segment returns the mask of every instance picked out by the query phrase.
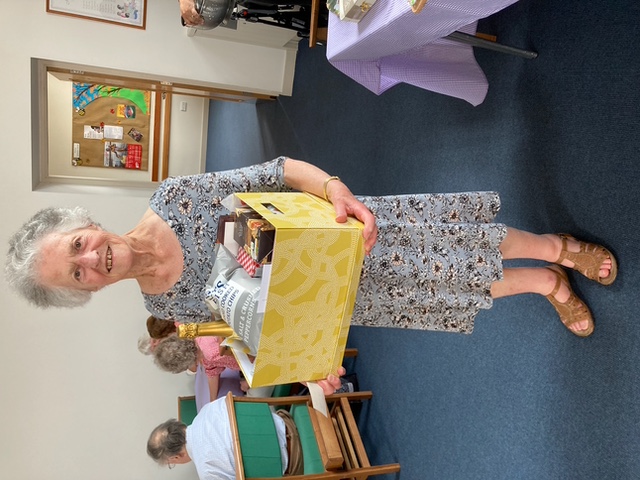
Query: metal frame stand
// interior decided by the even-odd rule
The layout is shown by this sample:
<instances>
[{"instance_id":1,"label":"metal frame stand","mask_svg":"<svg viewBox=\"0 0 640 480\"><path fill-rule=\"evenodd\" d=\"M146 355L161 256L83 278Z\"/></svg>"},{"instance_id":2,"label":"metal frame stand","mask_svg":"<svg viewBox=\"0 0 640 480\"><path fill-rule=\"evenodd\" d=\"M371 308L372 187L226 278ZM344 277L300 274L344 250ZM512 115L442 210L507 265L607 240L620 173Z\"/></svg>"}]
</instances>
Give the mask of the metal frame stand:
<instances>
[{"instance_id":1,"label":"metal frame stand","mask_svg":"<svg viewBox=\"0 0 640 480\"><path fill-rule=\"evenodd\" d=\"M525 58L530 59L536 59L539 53L504 45L494 42L476 37L476 36L457 31L456 31L443 38L477 47L484 48Z\"/></svg>"}]
</instances>

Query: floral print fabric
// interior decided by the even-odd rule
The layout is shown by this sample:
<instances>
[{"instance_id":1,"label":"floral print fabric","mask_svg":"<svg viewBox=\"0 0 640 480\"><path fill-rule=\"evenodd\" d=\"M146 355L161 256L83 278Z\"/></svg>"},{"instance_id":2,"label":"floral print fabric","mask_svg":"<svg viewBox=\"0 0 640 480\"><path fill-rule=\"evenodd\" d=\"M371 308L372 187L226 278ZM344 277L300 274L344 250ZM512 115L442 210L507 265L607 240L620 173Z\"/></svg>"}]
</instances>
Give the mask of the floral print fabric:
<instances>
[{"instance_id":1,"label":"floral print fabric","mask_svg":"<svg viewBox=\"0 0 640 480\"><path fill-rule=\"evenodd\" d=\"M490 283L502 279L502 259L498 248L506 234L506 226L492 223L500 207L499 196L493 192L470 192L455 194L428 194L378 197L359 197L377 217L379 232L378 241L365 261L352 320L353 325L381 326L471 333L475 316L480 308L491 308ZM211 271L219 216L227 213L220 201L231 193L249 191L285 191L283 172L284 156L273 161L231 171L172 178L164 181L151 198L150 206L175 232L183 248L184 268L182 276L173 288L160 295L144 294L145 304L150 313L159 318L190 322L210 321L211 315L204 301L204 289Z\"/></svg>"},{"instance_id":2,"label":"floral print fabric","mask_svg":"<svg viewBox=\"0 0 640 480\"><path fill-rule=\"evenodd\" d=\"M502 279L502 258L498 247L506 235L506 226L492 223L500 207L499 195L493 192L469 192L454 194L430 194L361 198L376 217L379 230L378 240L371 253L365 260L352 321L354 325L379 326L472 333L475 316L480 308L487 309L493 304L490 294L491 283Z\"/></svg>"},{"instance_id":3,"label":"floral print fabric","mask_svg":"<svg viewBox=\"0 0 640 480\"><path fill-rule=\"evenodd\" d=\"M220 202L234 192L259 191L279 191L288 190L284 183L284 156L270 162L229 171L170 178L164 181L154 193L150 201L150 208L162 218L173 230L182 246L184 262L184 270L182 276L172 288L162 294L156 295L143 294L147 310L157 318L196 323L211 321L211 314L204 301L204 289L212 270L219 216L230 213Z\"/></svg>"}]
</instances>

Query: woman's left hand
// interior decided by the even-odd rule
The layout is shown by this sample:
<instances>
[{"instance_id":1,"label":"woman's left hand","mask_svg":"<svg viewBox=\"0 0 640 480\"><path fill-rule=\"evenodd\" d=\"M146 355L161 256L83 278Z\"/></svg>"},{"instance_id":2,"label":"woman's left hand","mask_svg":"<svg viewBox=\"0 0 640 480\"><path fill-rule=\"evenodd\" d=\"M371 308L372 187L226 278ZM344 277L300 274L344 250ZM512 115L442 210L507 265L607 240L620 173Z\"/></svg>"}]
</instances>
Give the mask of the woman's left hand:
<instances>
[{"instance_id":1,"label":"woman's left hand","mask_svg":"<svg viewBox=\"0 0 640 480\"><path fill-rule=\"evenodd\" d=\"M347 186L336 177L330 177L327 173L315 166L306 162L290 158L286 158L284 165L284 176L285 184L294 189L312 193L331 202L334 206L337 222L342 223L346 222L348 216L352 216L364 223L363 235L365 252L369 254L377 239L377 229L375 217L366 206L355 197Z\"/></svg>"},{"instance_id":2,"label":"woman's left hand","mask_svg":"<svg viewBox=\"0 0 640 480\"><path fill-rule=\"evenodd\" d=\"M332 181L327 186L327 195L334 207L336 214L336 221L340 223L346 222L348 216L352 216L361 221L364 225L363 233L365 252L369 254L377 239L377 233L378 231L375 217L367 207L354 196L346 185L340 181Z\"/></svg>"}]
</instances>

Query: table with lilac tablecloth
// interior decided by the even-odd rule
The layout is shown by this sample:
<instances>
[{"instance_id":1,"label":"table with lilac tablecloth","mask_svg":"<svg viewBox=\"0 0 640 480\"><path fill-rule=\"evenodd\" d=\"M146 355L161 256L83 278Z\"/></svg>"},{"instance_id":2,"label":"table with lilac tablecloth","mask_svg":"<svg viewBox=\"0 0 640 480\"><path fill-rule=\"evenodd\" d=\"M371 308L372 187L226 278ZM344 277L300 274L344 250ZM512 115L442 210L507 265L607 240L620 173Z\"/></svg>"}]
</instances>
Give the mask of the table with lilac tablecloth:
<instances>
[{"instance_id":1,"label":"table with lilac tablecloth","mask_svg":"<svg viewBox=\"0 0 640 480\"><path fill-rule=\"evenodd\" d=\"M415 15L406 0L378 0L359 23L341 21L336 14L330 14L327 47L327 58L333 66L373 92L379 95L398 83L406 83L435 92L463 99L475 106L483 102L488 89L488 82L482 70L477 63L471 46L443 38L455 31L475 34L478 20L488 16L516 2L518 0L428 0L421 12Z\"/></svg>"}]
</instances>

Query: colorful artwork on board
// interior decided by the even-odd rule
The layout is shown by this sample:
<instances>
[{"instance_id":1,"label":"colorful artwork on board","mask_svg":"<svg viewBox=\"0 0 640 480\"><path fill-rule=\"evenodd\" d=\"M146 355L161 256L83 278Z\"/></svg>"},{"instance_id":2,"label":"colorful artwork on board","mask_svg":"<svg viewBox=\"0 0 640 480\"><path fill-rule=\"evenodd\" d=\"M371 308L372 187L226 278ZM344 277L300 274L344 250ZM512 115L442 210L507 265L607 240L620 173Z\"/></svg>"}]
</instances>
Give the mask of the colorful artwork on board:
<instances>
[{"instance_id":1,"label":"colorful artwork on board","mask_svg":"<svg viewBox=\"0 0 640 480\"><path fill-rule=\"evenodd\" d=\"M150 91L128 89L126 88L84 83L73 82L73 107L76 112L82 111L92 102L98 98L103 97L112 97L121 98L132 103L134 105L122 105L121 115L126 118L135 118L136 111L149 116L150 106Z\"/></svg>"}]
</instances>

